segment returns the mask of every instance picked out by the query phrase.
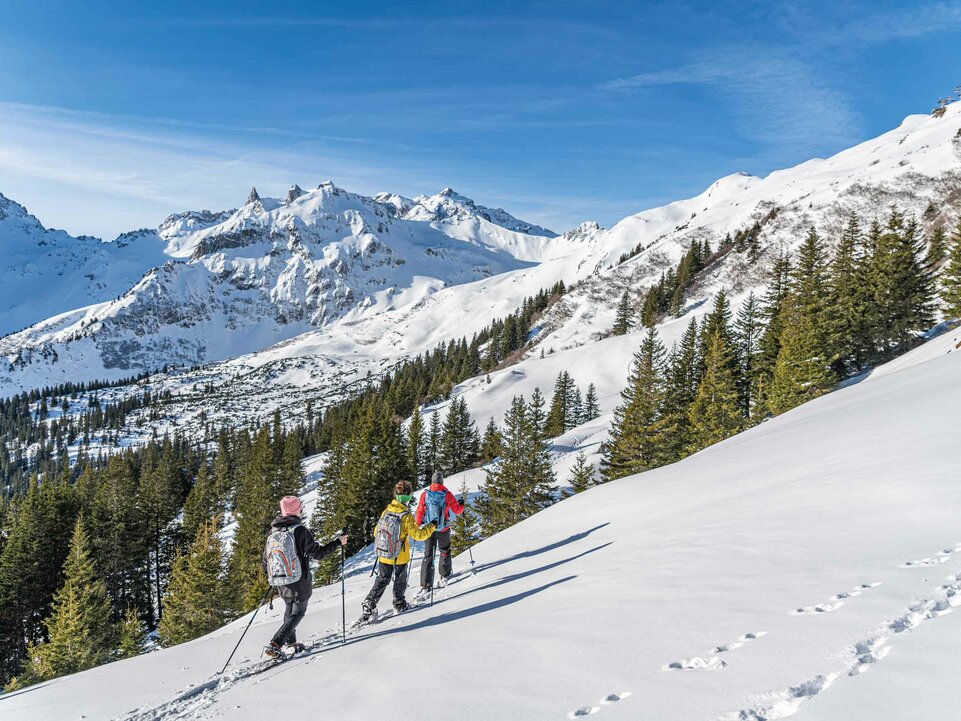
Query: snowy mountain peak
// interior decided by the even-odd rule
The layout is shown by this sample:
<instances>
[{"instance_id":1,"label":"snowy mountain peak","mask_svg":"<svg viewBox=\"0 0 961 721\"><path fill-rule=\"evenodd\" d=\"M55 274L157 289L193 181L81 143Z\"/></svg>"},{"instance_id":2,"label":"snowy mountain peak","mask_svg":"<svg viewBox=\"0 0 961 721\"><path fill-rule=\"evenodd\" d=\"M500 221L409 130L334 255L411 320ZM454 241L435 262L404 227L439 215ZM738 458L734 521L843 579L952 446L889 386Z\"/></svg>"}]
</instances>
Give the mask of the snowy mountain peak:
<instances>
[{"instance_id":1,"label":"snowy mountain peak","mask_svg":"<svg viewBox=\"0 0 961 721\"><path fill-rule=\"evenodd\" d=\"M478 218L511 231L550 238L554 238L558 235L549 229L519 220L502 209L493 209L476 204L473 200L458 193L449 187L445 187L441 192L433 196L418 196L413 200L414 204L405 214L406 218L431 222L459 221Z\"/></svg>"},{"instance_id":2,"label":"snowy mountain peak","mask_svg":"<svg viewBox=\"0 0 961 721\"><path fill-rule=\"evenodd\" d=\"M288 189L286 204L289 205L298 198L304 195L305 192L299 185L295 184Z\"/></svg>"},{"instance_id":3,"label":"snowy mountain peak","mask_svg":"<svg viewBox=\"0 0 961 721\"><path fill-rule=\"evenodd\" d=\"M256 187L252 187L247 199L246 203L251 204L259 202L261 198L256 189Z\"/></svg>"}]
</instances>

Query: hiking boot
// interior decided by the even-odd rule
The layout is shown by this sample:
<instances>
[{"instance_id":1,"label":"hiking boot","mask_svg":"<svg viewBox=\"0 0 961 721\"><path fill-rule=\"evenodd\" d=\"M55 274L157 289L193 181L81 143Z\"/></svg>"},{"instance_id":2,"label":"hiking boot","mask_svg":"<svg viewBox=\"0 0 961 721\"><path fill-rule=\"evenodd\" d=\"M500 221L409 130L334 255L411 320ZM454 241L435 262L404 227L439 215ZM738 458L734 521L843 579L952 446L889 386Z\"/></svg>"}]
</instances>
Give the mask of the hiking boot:
<instances>
[{"instance_id":1,"label":"hiking boot","mask_svg":"<svg viewBox=\"0 0 961 721\"><path fill-rule=\"evenodd\" d=\"M362 613L359 620L361 622L365 622L369 620L377 618L377 611L375 607L369 606L365 604L362 608Z\"/></svg>"},{"instance_id":2,"label":"hiking boot","mask_svg":"<svg viewBox=\"0 0 961 721\"><path fill-rule=\"evenodd\" d=\"M287 652L290 654L295 654L302 653L306 650L306 646L302 643L287 644Z\"/></svg>"},{"instance_id":3,"label":"hiking boot","mask_svg":"<svg viewBox=\"0 0 961 721\"><path fill-rule=\"evenodd\" d=\"M394 609L395 613L402 613L414 607L405 600L394 603Z\"/></svg>"},{"instance_id":4,"label":"hiking boot","mask_svg":"<svg viewBox=\"0 0 961 721\"><path fill-rule=\"evenodd\" d=\"M448 577L442 576L439 579L438 584L438 588L444 588L447 586L448 582Z\"/></svg>"},{"instance_id":5,"label":"hiking boot","mask_svg":"<svg viewBox=\"0 0 961 721\"><path fill-rule=\"evenodd\" d=\"M277 643L275 641L271 641L269 645L265 647L264 652L267 656L273 658L280 658L284 655L282 647Z\"/></svg>"}]
</instances>

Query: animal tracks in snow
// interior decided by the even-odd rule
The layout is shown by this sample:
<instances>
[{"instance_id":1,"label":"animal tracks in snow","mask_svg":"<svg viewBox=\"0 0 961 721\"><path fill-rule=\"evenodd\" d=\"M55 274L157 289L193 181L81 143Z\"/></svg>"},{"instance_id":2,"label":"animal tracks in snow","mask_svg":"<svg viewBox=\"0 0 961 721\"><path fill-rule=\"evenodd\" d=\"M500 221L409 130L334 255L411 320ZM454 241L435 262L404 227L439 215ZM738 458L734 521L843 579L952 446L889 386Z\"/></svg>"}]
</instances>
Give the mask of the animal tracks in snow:
<instances>
[{"instance_id":1,"label":"animal tracks in snow","mask_svg":"<svg viewBox=\"0 0 961 721\"><path fill-rule=\"evenodd\" d=\"M882 582L874 582L872 583L863 583L847 592L838 593L826 602L817 605L800 607L793 612L796 615L813 615L831 612L841 607L847 599L861 595L865 591L878 586Z\"/></svg>"},{"instance_id":2,"label":"animal tracks in snow","mask_svg":"<svg viewBox=\"0 0 961 721\"><path fill-rule=\"evenodd\" d=\"M719 717L717 721L771 721L793 715L803 703L819 694L840 678L857 676L869 670L886 657L891 649L890 642L898 635L912 630L920 624L951 612L954 607L961 606L961 573L955 573L947 578L931 598L921 600L910 604L903 614L885 623L875 635L859 642L848 648L847 656L850 660L846 668L817 676L797 686L765 694L756 706L725 714Z\"/></svg>"},{"instance_id":3,"label":"animal tracks in snow","mask_svg":"<svg viewBox=\"0 0 961 721\"><path fill-rule=\"evenodd\" d=\"M766 635L765 631L758 631L743 635L733 642L716 646L712 650L711 655L704 657L694 657L672 662L661 668L666 671L679 670L719 670L727 667L727 662L719 655L733 651L741 647L746 643Z\"/></svg>"},{"instance_id":4,"label":"animal tracks in snow","mask_svg":"<svg viewBox=\"0 0 961 721\"><path fill-rule=\"evenodd\" d=\"M961 550L961 541L953 549L947 548L941 550L935 555L920 559L905 562L898 567L902 568L908 568L934 566L944 563L950 560L951 555Z\"/></svg>"},{"instance_id":5,"label":"animal tracks in snow","mask_svg":"<svg viewBox=\"0 0 961 721\"><path fill-rule=\"evenodd\" d=\"M609 706L631 696L631 692L627 691L619 693L613 693L606 696L599 701L597 705L586 706L576 709L568 714L568 718L574 719L595 714L601 710L603 706Z\"/></svg>"}]
</instances>

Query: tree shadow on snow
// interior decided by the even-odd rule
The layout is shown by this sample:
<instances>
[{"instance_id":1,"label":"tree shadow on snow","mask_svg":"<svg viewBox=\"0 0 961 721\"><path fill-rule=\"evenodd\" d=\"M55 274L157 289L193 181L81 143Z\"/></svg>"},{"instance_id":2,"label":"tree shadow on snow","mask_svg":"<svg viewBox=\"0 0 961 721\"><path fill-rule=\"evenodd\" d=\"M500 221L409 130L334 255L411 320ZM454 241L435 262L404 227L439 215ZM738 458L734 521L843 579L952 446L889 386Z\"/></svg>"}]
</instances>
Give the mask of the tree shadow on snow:
<instances>
[{"instance_id":1,"label":"tree shadow on snow","mask_svg":"<svg viewBox=\"0 0 961 721\"><path fill-rule=\"evenodd\" d=\"M545 553L578 541L603 528L609 525L609 521L595 527L570 536L567 538L539 548L519 553L499 560L484 564L479 564L474 570L478 573L504 564Z\"/></svg>"}]
</instances>

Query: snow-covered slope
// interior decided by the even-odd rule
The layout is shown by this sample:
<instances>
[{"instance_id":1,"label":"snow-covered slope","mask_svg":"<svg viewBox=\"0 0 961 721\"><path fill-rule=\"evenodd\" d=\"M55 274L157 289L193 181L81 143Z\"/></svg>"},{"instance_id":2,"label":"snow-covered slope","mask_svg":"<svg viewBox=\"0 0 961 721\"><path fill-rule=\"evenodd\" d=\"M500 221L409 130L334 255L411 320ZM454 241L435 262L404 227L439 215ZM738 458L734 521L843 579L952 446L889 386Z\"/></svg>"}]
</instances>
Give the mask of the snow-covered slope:
<instances>
[{"instance_id":1,"label":"snow-covered slope","mask_svg":"<svg viewBox=\"0 0 961 721\"><path fill-rule=\"evenodd\" d=\"M0 336L17 331L53 315L98 301L106 300L124 293L152 267L164 261L163 244L154 231L143 230L126 233L109 243L87 236L73 237L65 232L46 228L22 206L0 194L0 279Z\"/></svg>"},{"instance_id":2,"label":"snow-covered slope","mask_svg":"<svg viewBox=\"0 0 961 721\"><path fill-rule=\"evenodd\" d=\"M538 247L556 243L553 235L533 236L527 230L550 233L513 219L503 211L490 211L452 193L414 201L401 212L394 204L350 193L327 182L308 192L294 185L284 201L260 197L254 189L241 209L221 213L189 212L167 218L158 229L170 261L151 270L121 297L54 316L0 341L0 356L6 359L9 372L0 377L0 392L70 379L118 378L167 365L189 366L246 354L335 321L347 324L400 307L411 308L439 289L530 266L527 258L540 258Z\"/></svg>"},{"instance_id":3,"label":"snow-covered slope","mask_svg":"<svg viewBox=\"0 0 961 721\"><path fill-rule=\"evenodd\" d=\"M352 634L340 646L340 587L318 589L301 629L310 653L278 667L258 660L259 650L279 621L280 608L261 611L226 674L216 675L249 618L195 641L0 697L0 717L14 719L259 719L281 707L289 715L360 719L396 714L400 698L412 712L428 702L410 686L442 660L447 685L431 719L562 719L597 713L600 718L668 721L799 718L895 720L950 717L953 691L961 681L957 664L961 595L961 487L957 482L957 409L961 403L961 353L951 352L958 333L939 337L907 364L812 402L673 465L601 486L552 507L474 547L475 575L467 575L467 557L454 560L461 574L434 603ZM370 582L363 564L347 580L348 619L355 616Z\"/></svg>"}]
</instances>

